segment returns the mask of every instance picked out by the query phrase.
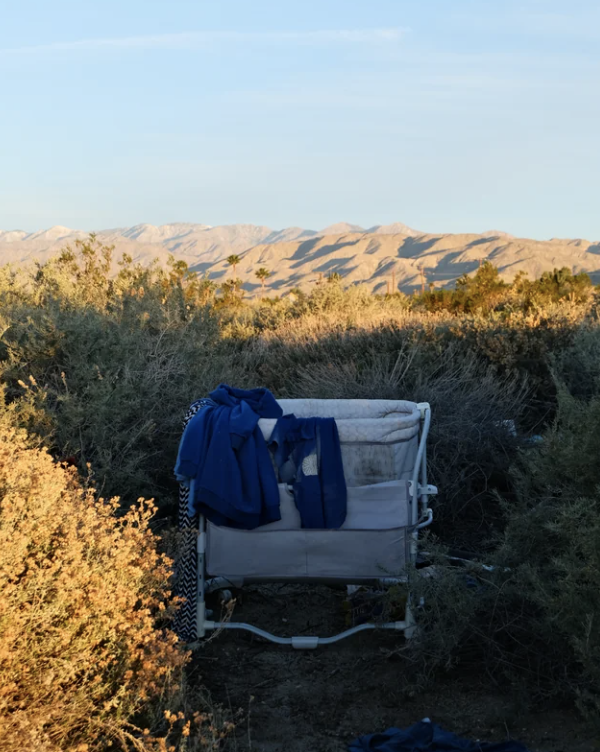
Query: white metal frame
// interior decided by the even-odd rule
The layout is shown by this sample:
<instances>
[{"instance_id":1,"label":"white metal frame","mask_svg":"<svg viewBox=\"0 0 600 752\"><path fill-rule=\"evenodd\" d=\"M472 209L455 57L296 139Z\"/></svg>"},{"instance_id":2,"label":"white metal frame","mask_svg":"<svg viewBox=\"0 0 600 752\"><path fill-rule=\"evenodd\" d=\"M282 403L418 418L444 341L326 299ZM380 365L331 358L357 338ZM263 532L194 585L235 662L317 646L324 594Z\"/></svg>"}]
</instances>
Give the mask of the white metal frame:
<instances>
[{"instance_id":1,"label":"white metal frame","mask_svg":"<svg viewBox=\"0 0 600 752\"><path fill-rule=\"evenodd\" d=\"M367 623L355 626L331 637L307 636L280 637L248 623L225 621L215 621L206 617L212 614L207 612L205 598L206 594L214 591L243 585L243 580L234 580L218 577L207 579L206 568L206 546L207 538L205 516L200 516L197 543L197 606L196 615L198 640L204 638L207 632L224 629L238 629L248 631L276 644L292 646L297 649L312 649L337 642L350 636L364 631L376 629L403 631L408 640L415 635L416 625L410 603L410 595L407 600L404 620L379 624ZM431 420L431 411L429 403L419 403L418 407L421 413L419 444L412 477L409 483L409 502L411 509L411 518L410 563L414 566L416 562L418 541L418 531L432 524L433 514L429 504L429 496L437 494L437 488L427 483L427 459L426 446ZM398 577L383 577L378 580L382 584L395 584L408 581L406 576ZM346 584L353 584L350 580Z\"/></svg>"}]
</instances>

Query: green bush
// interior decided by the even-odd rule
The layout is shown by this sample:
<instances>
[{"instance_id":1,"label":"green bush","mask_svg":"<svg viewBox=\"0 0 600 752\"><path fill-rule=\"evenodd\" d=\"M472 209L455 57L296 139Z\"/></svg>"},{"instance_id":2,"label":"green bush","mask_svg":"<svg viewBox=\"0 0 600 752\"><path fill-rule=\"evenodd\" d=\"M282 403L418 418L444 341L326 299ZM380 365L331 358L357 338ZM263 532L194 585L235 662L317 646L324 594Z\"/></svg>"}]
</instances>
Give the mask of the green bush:
<instances>
[{"instance_id":1,"label":"green bush","mask_svg":"<svg viewBox=\"0 0 600 752\"><path fill-rule=\"evenodd\" d=\"M588 304L593 294L591 278L585 273L574 274L566 267L543 273L538 280L528 280L526 273L520 272L510 284L501 279L499 270L486 260L472 277L465 274L457 280L454 290L444 288L423 293L414 300L414 307L432 311L448 311L456 314L473 313L488 314L494 311L511 311L518 310L525 312L542 309L553 303L565 301L576 304Z\"/></svg>"},{"instance_id":2,"label":"green bush","mask_svg":"<svg viewBox=\"0 0 600 752\"><path fill-rule=\"evenodd\" d=\"M127 503L142 494L160 499L172 492L172 464L184 412L191 401L212 388L220 379L235 378L230 361L211 354L218 339L217 321L201 303L190 300L179 275L132 268L126 264L114 281L88 259L95 249L93 244L82 268L68 253L39 269L33 279L23 279L19 296L5 286L0 292L3 305L3 328L0 373L8 398L21 417L21 424L40 435L56 457L77 463L83 473L91 462L97 486L108 495L120 494Z\"/></svg>"},{"instance_id":3,"label":"green bush","mask_svg":"<svg viewBox=\"0 0 600 752\"><path fill-rule=\"evenodd\" d=\"M417 578L414 584L417 597L424 597L426 605L421 615L422 639L415 647L416 661L426 675L459 662L464 668L476 666L499 682L508 681L522 689L534 703L539 700L575 701L583 712L597 718L600 713L600 466L597 460L600 453L600 394L586 401L575 400L564 388L559 388L557 419L540 447L524 451L513 469L515 492L511 499L504 502L505 528L498 538L496 550L488 554L487 563L495 566L492 571L473 566L469 577L466 570L453 568L438 554L432 579Z\"/></svg>"}]
</instances>

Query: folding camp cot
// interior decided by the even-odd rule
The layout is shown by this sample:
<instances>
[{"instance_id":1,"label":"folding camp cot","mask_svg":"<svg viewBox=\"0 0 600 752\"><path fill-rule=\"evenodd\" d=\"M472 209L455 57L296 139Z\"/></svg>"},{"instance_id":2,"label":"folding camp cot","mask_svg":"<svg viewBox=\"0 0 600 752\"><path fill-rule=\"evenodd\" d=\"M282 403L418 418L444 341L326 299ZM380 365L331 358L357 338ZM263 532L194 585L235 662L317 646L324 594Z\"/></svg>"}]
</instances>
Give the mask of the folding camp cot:
<instances>
[{"instance_id":1,"label":"folding camp cot","mask_svg":"<svg viewBox=\"0 0 600 752\"><path fill-rule=\"evenodd\" d=\"M306 649L333 643L360 631L377 628L402 631L409 639L416 629L409 596L403 620L385 623L362 623L331 637L306 636L278 637L252 624L212 620L204 599L207 593L247 584L281 582L359 585L373 583L383 585L408 581L407 568L416 564L418 531L433 522L428 498L438 490L427 483L426 444L431 418L430 405L394 400L356 400L278 399L284 414L292 413L298 417L333 417L337 423L347 490L347 517L341 529L302 529L291 487L279 484L281 520L252 530L242 530L214 525L201 516L198 520L197 553L197 591L195 634L201 639L210 631L224 629L243 629L276 643ZM258 426L268 441L276 420L261 419Z\"/></svg>"}]
</instances>

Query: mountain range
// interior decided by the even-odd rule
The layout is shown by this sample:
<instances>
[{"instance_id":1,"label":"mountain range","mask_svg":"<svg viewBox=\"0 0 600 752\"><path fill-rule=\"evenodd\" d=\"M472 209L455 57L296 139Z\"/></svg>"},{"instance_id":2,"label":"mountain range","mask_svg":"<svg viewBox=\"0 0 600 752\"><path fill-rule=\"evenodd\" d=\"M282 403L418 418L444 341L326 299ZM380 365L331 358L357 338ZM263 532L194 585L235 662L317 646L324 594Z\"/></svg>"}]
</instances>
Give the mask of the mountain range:
<instances>
[{"instance_id":1,"label":"mountain range","mask_svg":"<svg viewBox=\"0 0 600 752\"><path fill-rule=\"evenodd\" d=\"M232 271L225 258L234 253L242 258L235 271L247 290L256 291L261 286L254 274L259 267L266 267L272 274L267 283L270 290L280 294L294 287L304 287L333 272L340 274L345 284L364 283L375 292L385 292L389 281L406 292L432 282L436 287L452 285L463 273L473 273L484 259L488 259L499 268L503 277L508 280L521 270L534 279L546 271L566 266L576 272L588 272L595 283L600 283L600 243L579 239L553 239L545 241L518 238L498 230L475 234L429 234L415 230L401 223L375 226L367 229L349 223L338 223L317 231L294 227L277 231L267 227L244 224L216 226L188 223L175 223L158 226L147 224L99 231L95 234L101 242L115 246L115 259L127 252L137 262L148 265L154 258L164 264L169 254L185 261L191 269L206 274L217 283L229 278ZM21 264L46 260L77 239L86 239L88 232L57 226L30 234L23 231L0 231L0 263Z\"/></svg>"}]
</instances>

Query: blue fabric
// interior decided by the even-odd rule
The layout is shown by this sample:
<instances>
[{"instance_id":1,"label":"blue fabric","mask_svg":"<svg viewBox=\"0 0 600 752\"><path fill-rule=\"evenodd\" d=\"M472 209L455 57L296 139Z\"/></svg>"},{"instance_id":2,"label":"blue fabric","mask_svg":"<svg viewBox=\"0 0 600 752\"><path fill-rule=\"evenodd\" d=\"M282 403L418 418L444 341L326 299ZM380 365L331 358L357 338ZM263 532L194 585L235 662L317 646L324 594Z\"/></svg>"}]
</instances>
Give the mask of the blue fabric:
<instances>
[{"instance_id":1,"label":"blue fabric","mask_svg":"<svg viewBox=\"0 0 600 752\"><path fill-rule=\"evenodd\" d=\"M346 517L347 493L343 469L337 424L333 418L297 418L293 415L287 415L278 420L269 442L281 482L293 482L295 502L299 512L303 528L331 529L341 527ZM312 454L312 469L302 464Z\"/></svg>"},{"instance_id":2,"label":"blue fabric","mask_svg":"<svg viewBox=\"0 0 600 752\"><path fill-rule=\"evenodd\" d=\"M180 445L175 470L178 480L190 484L190 512L204 514L214 524L246 529L250 529L281 519L277 481L266 443L258 425L259 418L279 418L283 412L271 393L267 389L241 390L222 384L209 395L213 404L196 413L185 429Z\"/></svg>"},{"instance_id":3,"label":"blue fabric","mask_svg":"<svg viewBox=\"0 0 600 752\"><path fill-rule=\"evenodd\" d=\"M496 743L477 742L463 739L428 721L422 721L406 729L391 728L382 733L363 736L351 742L348 748L350 752L527 752L526 748L520 743L515 741L508 741Z\"/></svg>"}]
</instances>

